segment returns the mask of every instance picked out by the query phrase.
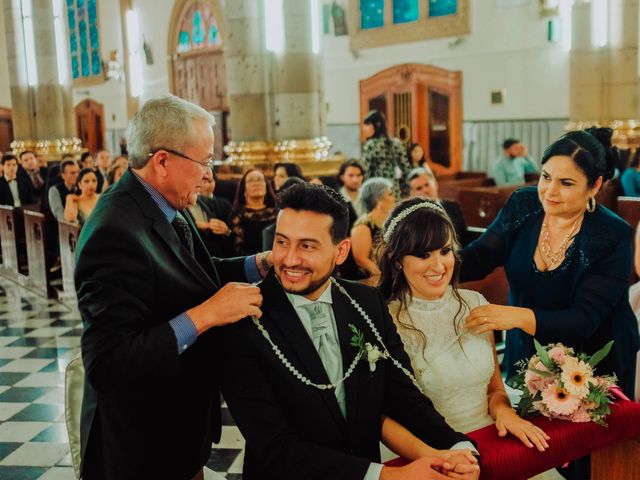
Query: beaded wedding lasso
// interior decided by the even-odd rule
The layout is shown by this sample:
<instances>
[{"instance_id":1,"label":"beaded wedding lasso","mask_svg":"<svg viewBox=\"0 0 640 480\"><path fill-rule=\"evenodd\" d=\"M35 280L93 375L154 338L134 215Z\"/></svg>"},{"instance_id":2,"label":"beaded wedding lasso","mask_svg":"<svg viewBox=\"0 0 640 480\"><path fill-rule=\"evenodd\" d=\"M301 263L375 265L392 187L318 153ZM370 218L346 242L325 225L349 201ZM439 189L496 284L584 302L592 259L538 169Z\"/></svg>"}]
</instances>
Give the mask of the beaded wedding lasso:
<instances>
[{"instance_id":1,"label":"beaded wedding lasso","mask_svg":"<svg viewBox=\"0 0 640 480\"><path fill-rule=\"evenodd\" d=\"M343 377L335 383L323 384L318 384L313 382L299 371L286 357L279 348L272 340L268 332L256 317L252 316L252 321L270 345L276 356L285 367L291 372L293 376L306 385L322 390L335 389L349 378L353 372L358 362L364 356L361 350L353 360ZM355 299L352 298L344 288L332 276L331 281L336 288L349 299L350 302L363 318L370 328L376 339L383 347L383 351L397 368L401 370L413 383L416 387L420 390L414 375L397 360L391 356L386 347L379 332L368 315Z\"/></svg>"}]
</instances>

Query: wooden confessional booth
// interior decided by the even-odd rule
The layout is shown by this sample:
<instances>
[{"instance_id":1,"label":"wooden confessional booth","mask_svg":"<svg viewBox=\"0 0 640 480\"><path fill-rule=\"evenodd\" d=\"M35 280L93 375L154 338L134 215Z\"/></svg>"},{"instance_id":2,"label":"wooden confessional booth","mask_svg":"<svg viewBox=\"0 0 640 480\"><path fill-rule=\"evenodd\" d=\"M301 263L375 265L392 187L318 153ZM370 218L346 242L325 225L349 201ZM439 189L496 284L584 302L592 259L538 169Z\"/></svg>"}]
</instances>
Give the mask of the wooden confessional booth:
<instances>
[{"instance_id":1,"label":"wooden confessional booth","mask_svg":"<svg viewBox=\"0 0 640 480\"><path fill-rule=\"evenodd\" d=\"M439 178L453 177L462 168L462 73L458 71L450 71L430 65L414 64L402 64L382 71L366 79L360 81L360 103L361 121L369 111L374 109L385 113L389 134L402 140L407 147L412 143L421 143L431 167Z\"/></svg>"}]
</instances>

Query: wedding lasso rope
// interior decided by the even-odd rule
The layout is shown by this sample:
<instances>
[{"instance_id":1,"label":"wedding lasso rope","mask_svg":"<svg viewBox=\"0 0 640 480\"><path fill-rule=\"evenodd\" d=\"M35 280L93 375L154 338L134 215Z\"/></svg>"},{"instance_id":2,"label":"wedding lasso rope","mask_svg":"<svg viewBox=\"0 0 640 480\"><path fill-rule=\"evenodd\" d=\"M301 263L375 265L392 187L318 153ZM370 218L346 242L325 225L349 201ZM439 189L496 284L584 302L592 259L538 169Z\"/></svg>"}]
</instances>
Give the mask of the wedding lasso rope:
<instances>
[{"instance_id":1,"label":"wedding lasso rope","mask_svg":"<svg viewBox=\"0 0 640 480\"><path fill-rule=\"evenodd\" d=\"M352 374L358 362L363 356L363 350L359 351L342 378L335 383L323 384L318 384L313 382L299 371L286 357L279 348L272 340L269 334L264 327L256 317L252 316L252 321L270 345L275 354L280 361L293 375L293 376L306 385L322 390L335 389L347 380ZM402 371L413 383L420 390L421 390L413 374L391 355L383 342L382 337L369 316L359 304L356 300L352 298L344 288L331 276L331 281L342 294L346 296L354 307L361 315L384 350L383 351L396 367Z\"/></svg>"}]
</instances>

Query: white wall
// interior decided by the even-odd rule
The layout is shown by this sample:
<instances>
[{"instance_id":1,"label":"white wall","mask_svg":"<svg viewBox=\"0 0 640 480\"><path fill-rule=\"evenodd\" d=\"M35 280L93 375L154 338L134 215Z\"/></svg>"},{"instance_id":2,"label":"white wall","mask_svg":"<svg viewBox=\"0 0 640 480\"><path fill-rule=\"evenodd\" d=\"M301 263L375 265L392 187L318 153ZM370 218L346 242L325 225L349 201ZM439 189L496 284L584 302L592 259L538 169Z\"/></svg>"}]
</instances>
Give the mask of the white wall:
<instances>
[{"instance_id":1,"label":"white wall","mask_svg":"<svg viewBox=\"0 0 640 480\"><path fill-rule=\"evenodd\" d=\"M351 52L348 37L324 36L325 98L329 105L327 120L329 124L351 124L359 122L359 92L358 81L391 66L403 63L419 63L430 64L463 72L463 117L466 120L552 118L566 118L569 114L569 54L562 51L560 43L547 43L547 19L539 19L538 1L530 0L526 5L497 9L494 0L471 0L471 33L462 37L462 41L458 46L450 45L454 38L437 39L362 50L356 52L357 59ZM490 104L490 91L506 89L505 103L495 106Z\"/></svg>"},{"instance_id":2,"label":"white wall","mask_svg":"<svg viewBox=\"0 0 640 480\"><path fill-rule=\"evenodd\" d=\"M10 85L8 67L4 21L4 4L0 8L0 106L11 108Z\"/></svg>"}]
</instances>

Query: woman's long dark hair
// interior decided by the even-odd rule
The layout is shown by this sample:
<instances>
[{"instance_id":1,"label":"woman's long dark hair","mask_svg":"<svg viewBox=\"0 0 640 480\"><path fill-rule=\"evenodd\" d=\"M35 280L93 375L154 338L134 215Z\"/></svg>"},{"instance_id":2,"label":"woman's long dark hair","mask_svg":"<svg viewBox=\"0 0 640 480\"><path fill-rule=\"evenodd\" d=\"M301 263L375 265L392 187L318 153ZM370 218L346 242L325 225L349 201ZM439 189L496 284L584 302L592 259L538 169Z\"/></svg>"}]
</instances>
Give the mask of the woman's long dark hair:
<instances>
[{"instance_id":1,"label":"woman's long dark hair","mask_svg":"<svg viewBox=\"0 0 640 480\"><path fill-rule=\"evenodd\" d=\"M265 180L266 186L265 199L264 197L265 206L270 207L275 206L275 195L271 185L263 171L256 168L251 168L244 173L238 185L233 206L233 210L237 212L244 209L246 205L245 190L246 192L246 178L251 172L257 171L261 173Z\"/></svg>"},{"instance_id":2,"label":"woman's long dark hair","mask_svg":"<svg viewBox=\"0 0 640 480\"><path fill-rule=\"evenodd\" d=\"M400 327L409 330L417 335L422 345L423 353L427 343L427 339L424 333L415 327L408 311L408 306L411 301L411 290L402 269L402 259L408 255L423 257L428 252L441 249L451 240L455 260L451 285L453 293L459 304L458 310L453 320L454 324L454 330L457 336L464 309L469 307L460 294L457 287L459 276L461 260L458 254L459 245L452 222L446 213L432 208L424 207L414 211L396 225L388 242L381 242L378 255L381 273L379 288L387 304L393 301L398 301L400 306L397 313L397 321ZM412 198L399 203L393 210L384 224L383 231L386 233L394 218L407 209L421 203L429 203L440 206L436 201L418 198ZM407 313L409 322L402 322L401 313Z\"/></svg>"},{"instance_id":3,"label":"woman's long dark hair","mask_svg":"<svg viewBox=\"0 0 640 480\"><path fill-rule=\"evenodd\" d=\"M373 135L368 138L384 138L388 143L389 137L387 131L386 118L384 114L376 110L371 110L365 117L363 121L364 124L369 124L374 127L374 131Z\"/></svg>"}]
</instances>

